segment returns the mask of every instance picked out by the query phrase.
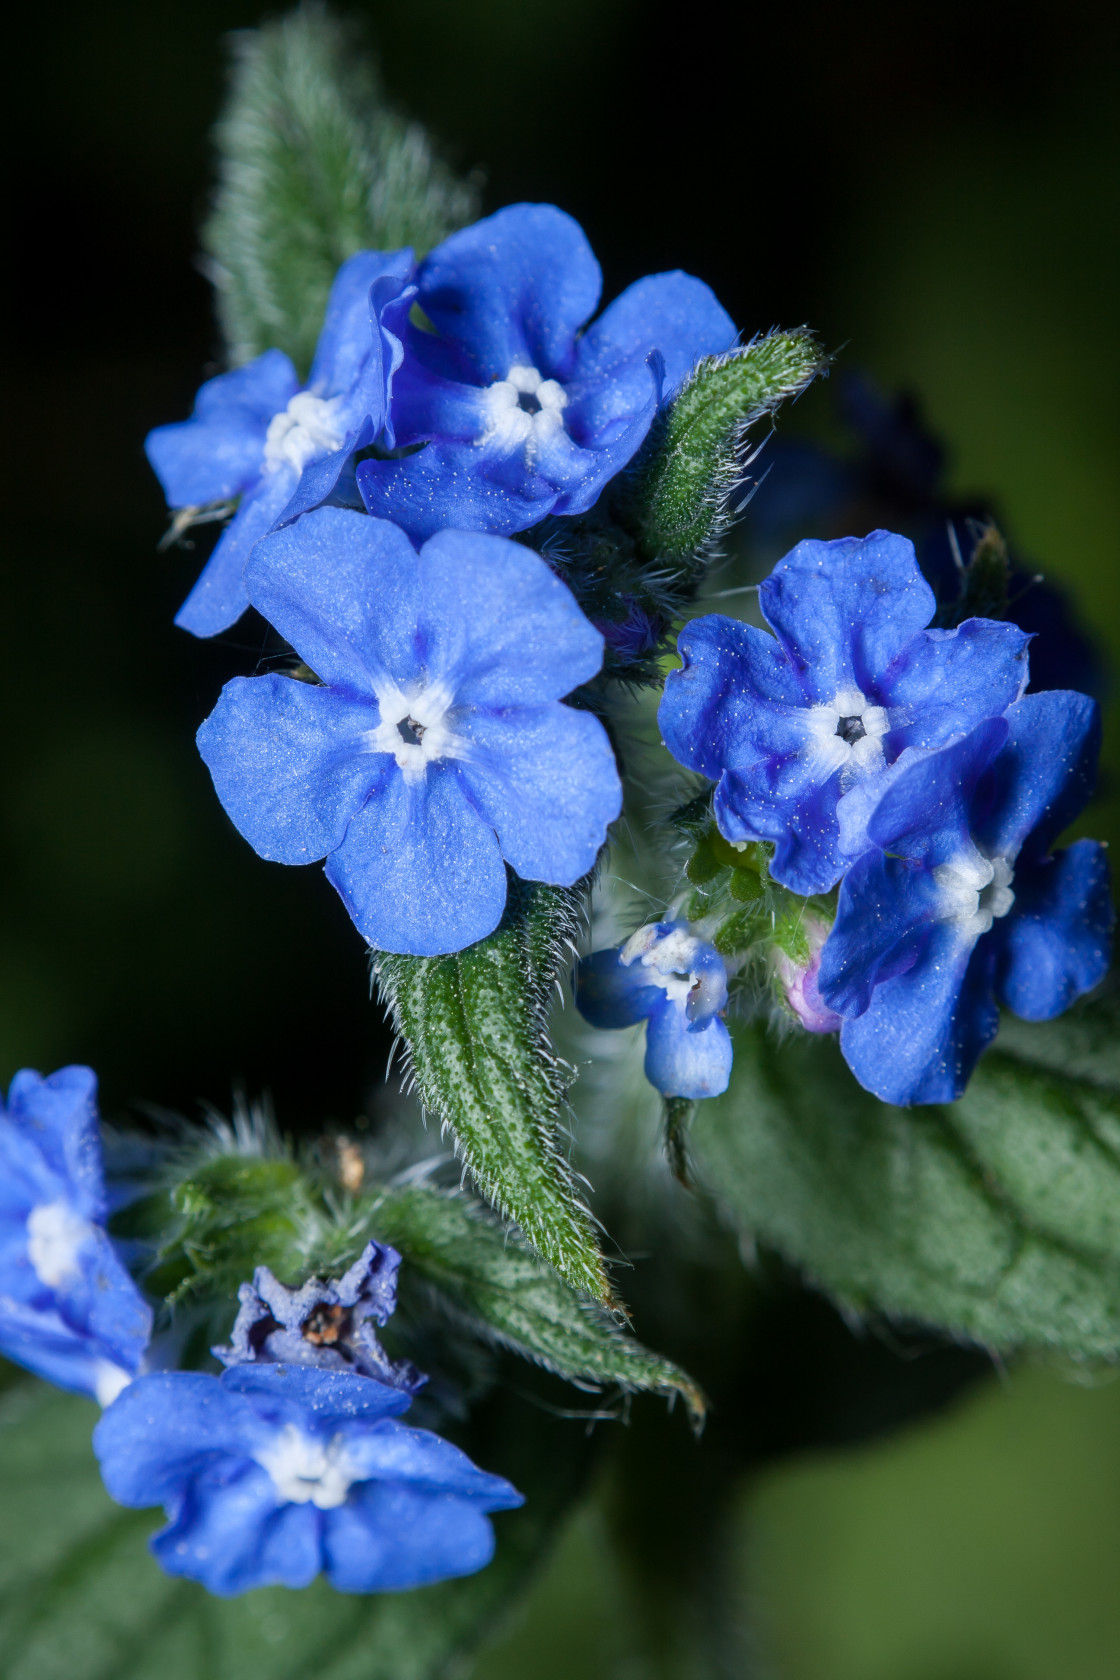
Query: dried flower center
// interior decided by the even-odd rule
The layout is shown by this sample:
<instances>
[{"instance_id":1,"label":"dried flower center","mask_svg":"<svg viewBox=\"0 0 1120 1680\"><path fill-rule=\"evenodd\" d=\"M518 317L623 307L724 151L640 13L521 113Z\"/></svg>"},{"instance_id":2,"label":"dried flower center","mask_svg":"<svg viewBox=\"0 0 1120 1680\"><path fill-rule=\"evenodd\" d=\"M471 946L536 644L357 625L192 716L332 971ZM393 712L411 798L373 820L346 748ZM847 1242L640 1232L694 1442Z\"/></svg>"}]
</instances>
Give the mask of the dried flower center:
<instances>
[{"instance_id":1,"label":"dried flower center","mask_svg":"<svg viewBox=\"0 0 1120 1680\"><path fill-rule=\"evenodd\" d=\"M315 1346L333 1346L350 1334L350 1310L341 1305L321 1303L311 1311L302 1325L302 1337Z\"/></svg>"}]
</instances>

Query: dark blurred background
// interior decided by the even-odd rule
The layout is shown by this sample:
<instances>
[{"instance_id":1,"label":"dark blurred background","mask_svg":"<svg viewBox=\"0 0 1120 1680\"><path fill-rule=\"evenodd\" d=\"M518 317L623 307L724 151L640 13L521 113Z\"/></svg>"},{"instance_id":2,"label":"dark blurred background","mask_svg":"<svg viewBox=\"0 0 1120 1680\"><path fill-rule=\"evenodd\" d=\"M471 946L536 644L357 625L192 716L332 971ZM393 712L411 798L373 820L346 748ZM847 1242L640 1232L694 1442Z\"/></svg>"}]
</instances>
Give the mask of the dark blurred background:
<instances>
[{"instance_id":1,"label":"dark blurred background","mask_svg":"<svg viewBox=\"0 0 1120 1680\"><path fill-rule=\"evenodd\" d=\"M195 233L211 184L208 132L223 92L222 35L277 10L228 0L27 6L4 37L9 66L7 529L4 569L4 797L0 811L0 1071L86 1060L98 1068L109 1115L141 1099L184 1109L269 1087L285 1125L353 1116L383 1067L389 1039L367 998L363 948L319 871L264 865L235 834L215 801L191 740L227 675L251 668L261 648L252 630L200 645L170 624L199 563L187 553L156 554L166 514L140 447L150 425L183 416L220 355L207 286L195 268ZM1120 47L1116 11L1091 3L797 4L729 10L638 0L419 0L347 6L367 23L392 95L428 125L452 163L484 170L486 209L523 197L554 200L581 219L604 266L607 296L641 274L680 265L707 278L744 329L811 322L848 367L867 369L888 392L911 389L948 450L947 490L997 512L1024 559L1067 587L1105 654L1120 655L1120 405L1116 402ZM786 1676L802 1680L1106 1680L1120 1669L1120 1404L1115 1390L1089 1394L1031 1374L914 1440L787 1473L755 1497L751 1568ZM544 1627L564 1670L632 1676L591 1511L573 1531L530 1622L486 1673L532 1673ZM1120 731L1111 715L1095 833L1120 840ZM783 432L838 439L828 386L783 421Z\"/></svg>"}]
</instances>

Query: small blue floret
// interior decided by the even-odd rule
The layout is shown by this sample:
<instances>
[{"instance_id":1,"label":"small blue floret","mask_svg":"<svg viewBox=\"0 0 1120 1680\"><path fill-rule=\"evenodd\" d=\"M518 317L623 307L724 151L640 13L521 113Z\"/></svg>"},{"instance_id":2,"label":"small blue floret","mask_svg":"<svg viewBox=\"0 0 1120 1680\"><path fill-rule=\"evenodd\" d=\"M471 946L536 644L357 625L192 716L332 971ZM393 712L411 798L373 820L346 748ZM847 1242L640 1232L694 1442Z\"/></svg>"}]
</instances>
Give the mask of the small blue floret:
<instances>
[{"instance_id":1,"label":"small blue floret","mask_svg":"<svg viewBox=\"0 0 1120 1680\"><path fill-rule=\"evenodd\" d=\"M865 826L871 847L841 883L837 920L822 953L818 982L821 995L844 1019L840 1047L859 1081L885 1101L897 1104L950 1102L962 1094L980 1053L997 1032L999 1001L1027 1020L1050 1020L1102 979L1109 965L1113 918L1106 853L1095 841L1081 840L1054 854L1050 845L1086 803L1094 784L1099 741L1099 709L1089 696L1050 690L1029 696L940 752L908 751L895 764Z\"/></svg>"},{"instance_id":2,"label":"small blue floret","mask_svg":"<svg viewBox=\"0 0 1120 1680\"><path fill-rule=\"evenodd\" d=\"M428 956L458 950L493 931L506 904L507 863L524 879L571 886L591 869L622 799L608 735L594 715L559 702L600 670L604 644L563 583L529 549L502 538L448 530L427 541L419 555L397 527L349 510L323 507L258 543L245 574L250 599L322 680L319 686L279 675L233 679L197 739L228 815L261 856L293 865L327 858L326 871L363 936L377 949Z\"/></svg>"},{"instance_id":3,"label":"small blue floret","mask_svg":"<svg viewBox=\"0 0 1120 1680\"><path fill-rule=\"evenodd\" d=\"M647 1020L646 1077L664 1095L696 1100L721 1094L728 1086L733 1052L729 1033L720 1014L727 1004L727 974L723 960L714 947L690 931L686 922L665 922L644 926L621 947L596 952L580 961L576 975L576 1003L582 1015L596 1028L621 1028Z\"/></svg>"},{"instance_id":4,"label":"small blue floret","mask_svg":"<svg viewBox=\"0 0 1120 1680\"><path fill-rule=\"evenodd\" d=\"M519 1506L523 1498L507 1480L481 1471L458 1449L436 1435L396 1421L411 1401L407 1392L353 1372L249 1363L214 1376L181 1372L148 1375L136 1380L104 1414L93 1437L109 1494L128 1507L165 1506L170 1522L149 1543L166 1572L199 1580L212 1592L226 1597L268 1584L304 1588L321 1572L343 1592L399 1591L474 1572L489 1562L495 1545L488 1513Z\"/></svg>"},{"instance_id":5,"label":"small blue floret","mask_svg":"<svg viewBox=\"0 0 1120 1680\"><path fill-rule=\"evenodd\" d=\"M935 609L934 595L919 571L910 541L882 530L862 540L804 541L779 563L760 589L760 605L774 635L721 615L702 616L688 625L677 642L685 666L668 676L658 718L665 743L679 762L717 782L714 809L720 831L732 841L773 841L772 877L804 896L830 890L866 844L864 834L840 829L836 806L845 792L880 775L907 747L937 748L1018 700L1027 681L1027 635L1013 624L972 618L953 631L926 629Z\"/></svg>"},{"instance_id":6,"label":"small blue floret","mask_svg":"<svg viewBox=\"0 0 1120 1680\"><path fill-rule=\"evenodd\" d=\"M147 437L145 449L172 508L190 509L239 498L237 510L175 621L197 636L211 636L233 625L249 605L242 578L245 563L256 540L336 494L354 452L377 439L393 444L389 406L393 377L402 356L400 330L416 292L408 283L413 254L406 250L394 253L358 252L343 265L335 279L307 387L302 387L289 356L271 348L245 366L210 380L200 388L191 420L154 429Z\"/></svg>"},{"instance_id":7,"label":"small blue floret","mask_svg":"<svg viewBox=\"0 0 1120 1680\"><path fill-rule=\"evenodd\" d=\"M96 1102L96 1078L91 1069L72 1065L44 1078L31 1070L20 1071L12 1081L6 1112L0 1112L0 1353L59 1386L109 1402L135 1374L151 1335L151 1314L103 1229L108 1210L103 1179Z\"/></svg>"},{"instance_id":8,"label":"small blue floret","mask_svg":"<svg viewBox=\"0 0 1120 1680\"><path fill-rule=\"evenodd\" d=\"M451 236L422 262L415 276L425 322L403 327L404 361L393 387L393 419L398 446L424 446L396 460L365 460L356 473L367 508L422 539L447 526L508 534L530 527L548 515L584 513L642 444L661 400L673 393L699 357L733 347L736 329L705 283L678 271L637 281L589 325L600 300L601 272L583 232L573 219L552 205L517 204Z\"/></svg>"}]
</instances>

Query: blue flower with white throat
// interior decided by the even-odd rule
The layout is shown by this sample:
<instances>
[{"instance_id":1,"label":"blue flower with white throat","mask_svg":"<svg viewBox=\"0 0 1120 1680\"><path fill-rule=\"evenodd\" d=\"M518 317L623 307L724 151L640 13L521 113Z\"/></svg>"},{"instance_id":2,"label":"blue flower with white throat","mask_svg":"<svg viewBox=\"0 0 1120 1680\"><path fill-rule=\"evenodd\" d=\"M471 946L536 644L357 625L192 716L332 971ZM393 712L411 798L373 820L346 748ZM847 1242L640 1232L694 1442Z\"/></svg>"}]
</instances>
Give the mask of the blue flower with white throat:
<instances>
[{"instance_id":1,"label":"blue flower with white throat","mask_svg":"<svg viewBox=\"0 0 1120 1680\"><path fill-rule=\"evenodd\" d=\"M769 840L776 846L769 870L777 882L805 896L830 890L867 842L851 821L842 834L836 807L848 791L875 780L908 748L936 749L1017 701L1026 686L1028 636L1013 624L972 618L952 632L926 628L937 605L907 539L881 530L864 539L801 542L777 565L758 591L761 609L773 634L717 614L694 619L677 640L684 667L668 676L658 718L665 744L680 763L716 781L714 812L719 829L731 841Z\"/></svg>"},{"instance_id":2,"label":"blue flower with white throat","mask_svg":"<svg viewBox=\"0 0 1120 1680\"><path fill-rule=\"evenodd\" d=\"M44 1078L30 1069L15 1074L4 1113L0 1113L0 1354L61 1387L93 1396L105 1405L135 1376L151 1335L151 1315L104 1229L108 1208L103 1177L96 1100L96 1077L89 1068L70 1066Z\"/></svg>"},{"instance_id":3,"label":"blue flower with white throat","mask_svg":"<svg viewBox=\"0 0 1120 1680\"><path fill-rule=\"evenodd\" d=\"M528 528L548 515L584 513L641 446L662 400L671 396L700 356L728 351L737 339L734 325L704 282L677 271L648 277L633 284L593 321L602 290L600 268L578 223L554 206L519 203L453 235L426 257L415 274L421 322L414 317L403 329L404 359L393 388L393 421L397 445L412 451L399 459L364 459L356 477L367 508L422 539L447 526L508 534Z\"/></svg>"},{"instance_id":4,"label":"blue flower with white throat","mask_svg":"<svg viewBox=\"0 0 1120 1680\"><path fill-rule=\"evenodd\" d=\"M393 377L402 355L399 333L415 293L408 283L413 254L406 250L394 253L359 252L343 264L334 282L307 387L302 386L289 356L271 348L245 366L213 378L200 388L191 420L154 429L144 445L171 507L190 515L211 505L240 498L237 510L175 620L197 636L211 636L232 626L249 605L243 582L244 565L256 540L338 493L354 452L378 439L393 443L389 407Z\"/></svg>"},{"instance_id":5,"label":"blue flower with white throat","mask_svg":"<svg viewBox=\"0 0 1120 1680\"><path fill-rule=\"evenodd\" d=\"M140 1377L104 1412L93 1437L108 1493L124 1506L164 1506L170 1521L150 1542L151 1551L167 1573L199 1580L213 1593L228 1597L266 1584L304 1588L321 1572L341 1592L399 1591L474 1572L489 1562L495 1546L489 1513L517 1507L523 1498L506 1479L480 1470L457 1448L435 1435L397 1421L412 1399L407 1392L355 1372L266 1364L240 1364L217 1377L182 1371Z\"/></svg>"},{"instance_id":6,"label":"blue flower with white throat","mask_svg":"<svg viewBox=\"0 0 1120 1680\"><path fill-rule=\"evenodd\" d=\"M622 799L607 732L591 713L561 704L561 698L597 674L604 640L584 617L567 587L528 548L494 536L443 531L417 551L399 528L356 512L324 507L258 543L245 574L250 598L320 679L319 686L276 674L232 680L199 732L198 743L226 812L261 856L294 865L326 858L326 872L363 936L377 949L428 956L458 950L494 931L505 908L508 864L524 879L571 886L591 869Z\"/></svg>"},{"instance_id":7,"label":"blue flower with white throat","mask_svg":"<svg viewBox=\"0 0 1120 1680\"><path fill-rule=\"evenodd\" d=\"M594 1028L617 1029L647 1021L645 1076L665 1096L696 1100L721 1094L727 1087L732 1061L731 1039L721 1015L728 998L726 967L717 950L682 922L660 922L641 927L623 946L597 952L579 961L575 981L576 1002L581 1014Z\"/></svg>"},{"instance_id":8,"label":"blue flower with white throat","mask_svg":"<svg viewBox=\"0 0 1120 1680\"><path fill-rule=\"evenodd\" d=\"M1089 697L1063 690L1030 695L939 752L910 749L888 772L878 798L861 822L870 846L841 883L836 921L821 956L818 984L821 996L843 1019L840 1046L859 1082L885 1101L898 1104L944 1102L960 1097L981 1052L997 1032L999 1002L1029 1021L1050 1020L1102 979L1109 965L1113 917L1105 849L1088 839L1052 854L1051 844L1082 808L1093 788L1099 742L1099 709ZM870 789L846 796L871 801Z\"/></svg>"}]
</instances>

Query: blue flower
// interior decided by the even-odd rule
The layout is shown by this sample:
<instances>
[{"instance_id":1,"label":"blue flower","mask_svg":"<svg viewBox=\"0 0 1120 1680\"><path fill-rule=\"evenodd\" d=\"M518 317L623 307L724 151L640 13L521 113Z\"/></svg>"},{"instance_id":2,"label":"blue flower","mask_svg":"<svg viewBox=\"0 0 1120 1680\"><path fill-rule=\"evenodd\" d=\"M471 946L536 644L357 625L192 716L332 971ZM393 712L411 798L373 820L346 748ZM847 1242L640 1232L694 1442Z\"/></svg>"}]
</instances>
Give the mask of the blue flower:
<instances>
[{"instance_id":1,"label":"blue flower","mask_svg":"<svg viewBox=\"0 0 1120 1680\"><path fill-rule=\"evenodd\" d=\"M934 595L917 567L911 542L885 531L865 538L801 542L760 587L760 605L774 635L723 616L706 616L689 623L677 642L685 668L668 676L658 718L665 743L679 762L717 781L714 808L718 828L731 840L775 842L771 873L783 886L805 895L828 891L864 847L864 838L850 828L842 840L835 808L847 789L884 771L907 747L936 748L1004 709L1020 697L1026 682L1028 637L1013 624L971 618L954 631L924 630L935 610Z\"/></svg>"},{"instance_id":2,"label":"blue flower","mask_svg":"<svg viewBox=\"0 0 1120 1680\"><path fill-rule=\"evenodd\" d=\"M520 1505L523 1499L507 1480L478 1470L460 1450L433 1434L395 1421L411 1402L407 1393L353 1372L265 1364L239 1366L216 1376L179 1372L144 1376L125 1390L99 1421L93 1441L111 1497L128 1506L164 1505L170 1521L149 1544L166 1572L200 1580L210 1591L225 1596L270 1584L304 1588L322 1570L336 1589L349 1592L402 1590L477 1571L493 1556L494 1537L487 1513Z\"/></svg>"},{"instance_id":3,"label":"blue flower","mask_svg":"<svg viewBox=\"0 0 1120 1680\"><path fill-rule=\"evenodd\" d=\"M292 362L281 350L270 349L247 365L208 381L200 388L191 420L154 429L144 445L171 507L188 510L240 497L240 505L174 622L198 636L212 636L234 624L249 605L242 580L244 563L258 538L332 497L354 452L381 435L388 444L393 442L388 406L393 375L402 355L399 332L415 293L406 283L413 255L407 250L391 254L359 252L343 265L334 281L307 388L302 388Z\"/></svg>"},{"instance_id":4,"label":"blue flower","mask_svg":"<svg viewBox=\"0 0 1120 1680\"><path fill-rule=\"evenodd\" d=\"M446 530L430 540L419 555L397 527L346 509L323 508L257 544L245 574L250 599L320 677L323 687L275 675L233 679L197 739L226 812L261 856L294 865L327 857L326 872L363 936L378 949L427 955L456 951L493 931L506 904L506 862L523 878L571 885L591 868L622 799L606 731L594 716L559 703L600 668L604 644L566 588L534 553L502 538Z\"/></svg>"},{"instance_id":5,"label":"blue flower","mask_svg":"<svg viewBox=\"0 0 1120 1680\"><path fill-rule=\"evenodd\" d=\"M229 1367L252 1363L278 1363L354 1371L414 1395L428 1380L409 1361L391 1361L375 1335L373 1323L384 1325L395 1310L400 1255L391 1247L370 1241L358 1259L339 1280L324 1282L314 1277L296 1291L281 1284L267 1266L256 1267L252 1283L243 1283L239 1290L240 1307L228 1346L214 1347L213 1354Z\"/></svg>"},{"instance_id":6,"label":"blue flower","mask_svg":"<svg viewBox=\"0 0 1120 1680\"><path fill-rule=\"evenodd\" d=\"M151 1315L102 1226L107 1214L95 1099L96 1078L91 1069L71 1065L45 1078L29 1069L17 1073L11 1084L6 1112L0 1112L0 1353L59 1386L109 1402L135 1374L150 1337Z\"/></svg>"},{"instance_id":7,"label":"blue flower","mask_svg":"<svg viewBox=\"0 0 1120 1680\"><path fill-rule=\"evenodd\" d=\"M621 947L596 952L579 962L576 977L576 1003L582 1015L596 1028L621 1028L648 1021L644 1069L647 1078L663 1095L697 1099L718 1095L727 1088L732 1061L732 1042L720 1014L727 1002L727 974L720 954L681 922L663 922L644 926Z\"/></svg>"},{"instance_id":8,"label":"blue flower","mask_svg":"<svg viewBox=\"0 0 1120 1680\"><path fill-rule=\"evenodd\" d=\"M678 271L635 282L583 331L599 304L602 274L579 224L554 206L519 203L449 237L421 263L415 279L426 326L410 323L403 331L405 359L394 386L393 411L397 445L424 447L398 460L365 460L356 473L369 512L395 521L421 539L447 526L508 534L528 527L550 514L577 514L590 508L609 479L630 460L646 435L661 399L674 391L700 355L727 351L737 338L734 325L705 284Z\"/></svg>"},{"instance_id":9,"label":"blue flower","mask_svg":"<svg viewBox=\"0 0 1120 1680\"><path fill-rule=\"evenodd\" d=\"M997 1000L1028 1021L1049 1020L1101 980L1108 968L1113 917L1104 848L1086 839L1052 855L1051 843L1081 809L1092 791L1099 741L1097 703L1078 693L1052 691L1028 697L933 755L911 750L900 759L866 825L872 849L855 864L841 884L837 920L822 954L818 985L825 1002L845 1017L840 1046L858 1080L885 1101L898 1104L952 1101L961 1095L979 1055L998 1030Z\"/></svg>"}]
</instances>

